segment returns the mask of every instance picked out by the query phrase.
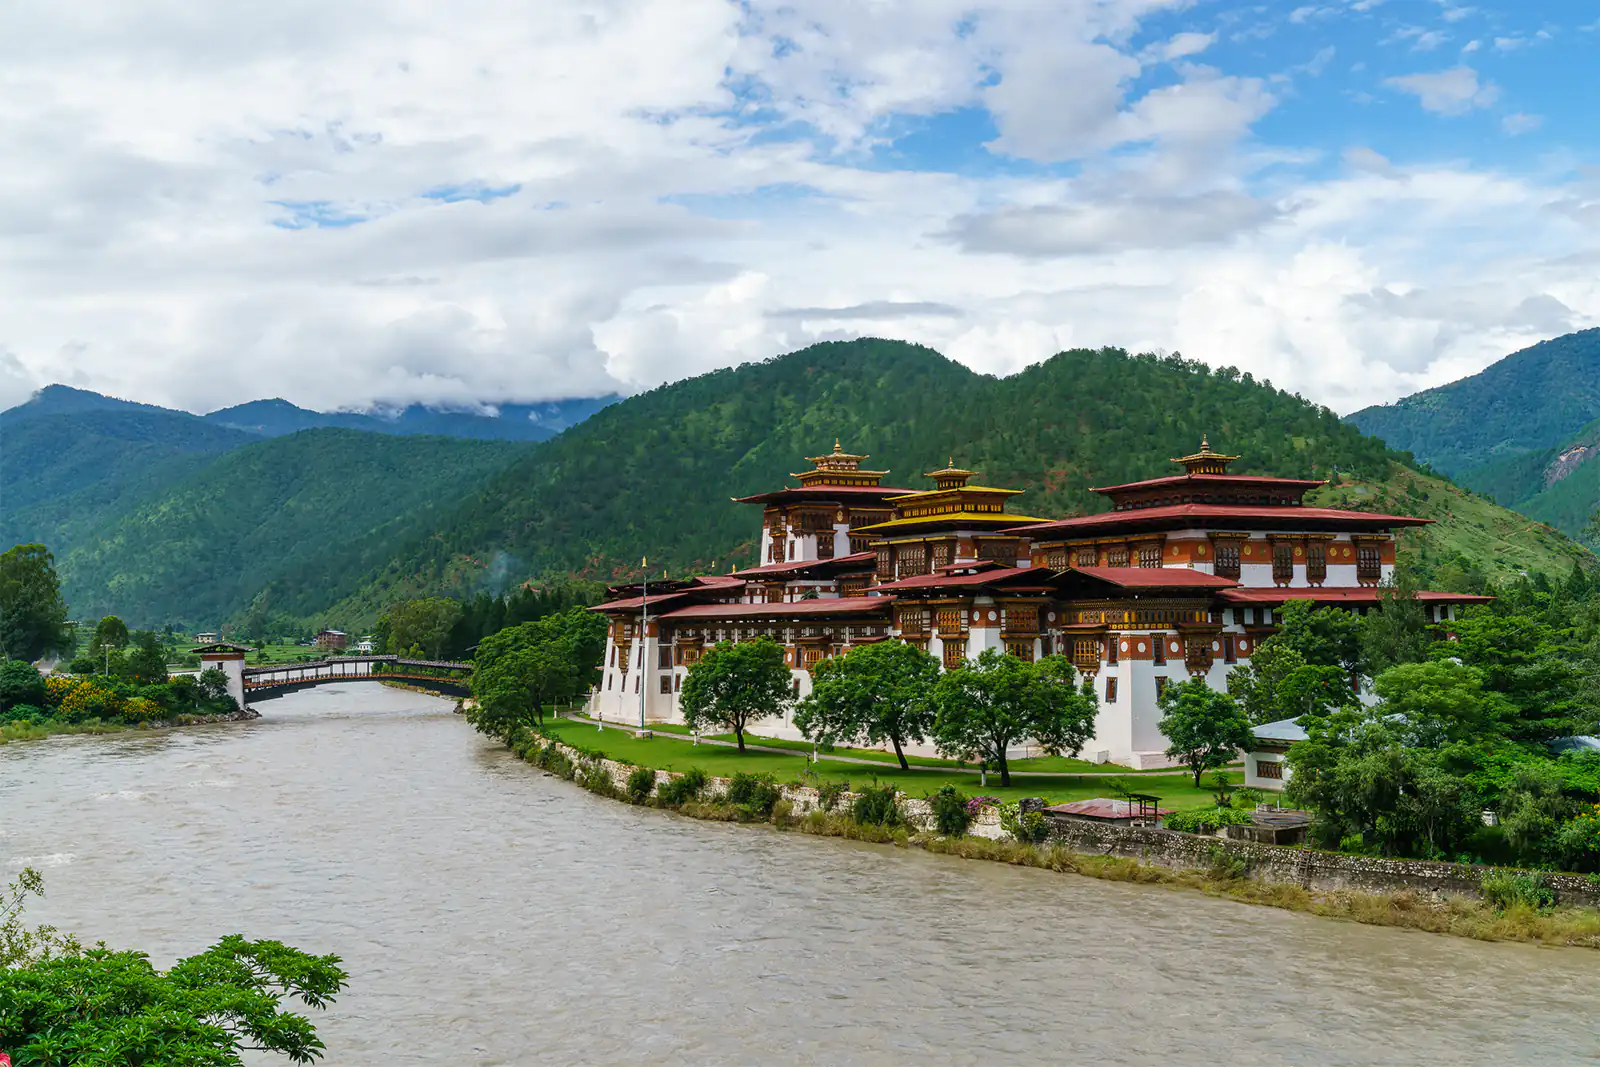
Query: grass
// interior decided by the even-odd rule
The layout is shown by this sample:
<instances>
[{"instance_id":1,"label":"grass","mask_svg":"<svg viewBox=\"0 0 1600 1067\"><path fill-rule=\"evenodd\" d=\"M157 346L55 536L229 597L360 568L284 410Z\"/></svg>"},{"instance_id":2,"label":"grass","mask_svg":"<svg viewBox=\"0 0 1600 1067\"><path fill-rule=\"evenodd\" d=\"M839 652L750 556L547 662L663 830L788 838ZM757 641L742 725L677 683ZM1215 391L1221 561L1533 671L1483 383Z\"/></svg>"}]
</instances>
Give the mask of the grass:
<instances>
[{"instance_id":1,"label":"grass","mask_svg":"<svg viewBox=\"0 0 1600 1067\"><path fill-rule=\"evenodd\" d=\"M547 720L544 732L574 747L602 751L610 758L637 766L679 771L698 766L713 776L726 777L738 772L773 774L780 781L794 781L813 764L800 752L792 756L767 752L745 752L718 746L694 746L666 737L640 739L628 728L595 729L594 725L568 720ZM983 787L972 772L925 770L906 773L891 764L883 770L825 761L813 765L820 780L891 783L909 795L917 798L951 784L969 794L984 793L1007 801L1036 796L1059 802L1117 795L1111 780L1103 778L1058 778L1013 774L1011 787L1001 787L998 774L989 774L989 784ZM1164 805L1180 811L1214 804L1212 791L1194 788L1188 774L1139 775L1139 790L1161 797Z\"/></svg>"}]
</instances>

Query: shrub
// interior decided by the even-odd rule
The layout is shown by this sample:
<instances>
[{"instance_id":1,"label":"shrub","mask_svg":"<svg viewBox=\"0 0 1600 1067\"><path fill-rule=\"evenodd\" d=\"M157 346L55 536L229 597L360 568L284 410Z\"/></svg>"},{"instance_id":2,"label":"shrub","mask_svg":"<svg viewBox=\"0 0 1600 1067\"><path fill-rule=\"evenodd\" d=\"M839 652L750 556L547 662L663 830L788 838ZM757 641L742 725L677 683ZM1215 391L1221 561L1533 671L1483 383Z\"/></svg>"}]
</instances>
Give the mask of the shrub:
<instances>
[{"instance_id":1,"label":"shrub","mask_svg":"<svg viewBox=\"0 0 1600 1067\"><path fill-rule=\"evenodd\" d=\"M850 783L843 781L832 781L821 784L818 788L818 802L821 812L831 813L838 805L843 796L850 790Z\"/></svg>"},{"instance_id":2,"label":"shrub","mask_svg":"<svg viewBox=\"0 0 1600 1067\"><path fill-rule=\"evenodd\" d=\"M1245 878L1250 872L1250 863L1245 859L1234 855L1219 842L1211 847L1210 854L1210 865L1208 873L1214 878L1233 881Z\"/></svg>"},{"instance_id":3,"label":"shrub","mask_svg":"<svg viewBox=\"0 0 1600 1067\"><path fill-rule=\"evenodd\" d=\"M863 789L852 804L852 817L857 824L887 827L903 826L904 818L894 785L868 787Z\"/></svg>"},{"instance_id":4,"label":"shrub","mask_svg":"<svg viewBox=\"0 0 1600 1067\"><path fill-rule=\"evenodd\" d=\"M552 742L546 745L540 752L536 761L537 765L553 774L571 781L575 776L575 769L570 759Z\"/></svg>"},{"instance_id":5,"label":"shrub","mask_svg":"<svg viewBox=\"0 0 1600 1067\"><path fill-rule=\"evenodd\" d=\"M740 772L731 776L724 801L763 818L769 817L781 794L770 774L758 775Z\"/></svg>"},{"instance_id":6,"label":"shrub","mask_svg":"<svg viewBox=\"0 0 1600 1067\"><path fill-rule=\"evenodd\" d=\"M656 774L654 770L640 767L633 770L627 778L625 788L626 793L631 802L635 804L644 804L655 789L656 783Z\"/></svg>"},{"instance_id":7,"label":"shrub","mask_svg":"<svg viewBox=\"0 0 1600 1067\"><path fill-rule=\"evenodd\" d=\"M1503 911L1514 906L1522 906L1537 910L1552 906L1555 902L1555 896L1544 875L1538 872L1494 869L1483 872L1480 881L1480 890L1485 901L1498 910Z\"/></svg>"},{"instance_id":8,"label":"shrub","mask_svg":"<svg viewBox=\"0 0 1600 1067\"><path fill-rule=\"evenodd\" d=\"M674 777L666 783L659 786L657 790L658 800L664 805L676 807L699 798L707 784L707 775L701 768L692 768L687 771Z\"/></svg>"},{"instance_id":9,"label":"shrub","mask_svg":"<svg viewBox=\"0 0 1600 1067\"><path fill-rule=\"evenodd\" d=\"M1164 818L1163 825L1166 829L1195 834L1213 834L1223 826L1251 823L1252 817L1249 812L1230 807L1211 807L1190 811L1176 812Z\"/></svg>"},{"instance_id":10,"label":"shrub","mask_svg":"<svg viewBox=\"0 0 1600 1067\"><path fill-rule=\"evenodd\" d=\"M27 704L15 704L0 712L0 724L21 723L29 724L42 722L48 717L46 712L39 707Z\"/></svg>"},{"instance_id":11,"label":"shrub","mask_svg":"<svg viewBox=\"0 0 1600 1067\"><path fill-rule=\"evenodd\" d=\"M1045 840L1049 832L1049 825L1043 814L1037 811L1022 812L1019 803L1011 802L1000 806L1000 821L1002 829L1018 842L1026 844L1038 844Z\"/></svg>"},{"instance_id":12,"label":"shrub","mask_svg":"<svg viewBox=\"0 0 1600 1067\"><path fill-rule=\"evenodd\" d=\"M975 815L969 804L969 798L951 785L947 785L928 797L936 829L939 835L946 837L961 837L966 834Z\"/></svg>"},{"instance_id":13,"label":"shrub","mask_svg":"<svg viewBox=\"0 0 1600 1067\"><path fill-rule=\"evenodd\" d=\"M580 783L585 789L603 796L615 797L619 794L611 775L599 759L586 760L581 770Z\"/></svg>"}]
</instances>

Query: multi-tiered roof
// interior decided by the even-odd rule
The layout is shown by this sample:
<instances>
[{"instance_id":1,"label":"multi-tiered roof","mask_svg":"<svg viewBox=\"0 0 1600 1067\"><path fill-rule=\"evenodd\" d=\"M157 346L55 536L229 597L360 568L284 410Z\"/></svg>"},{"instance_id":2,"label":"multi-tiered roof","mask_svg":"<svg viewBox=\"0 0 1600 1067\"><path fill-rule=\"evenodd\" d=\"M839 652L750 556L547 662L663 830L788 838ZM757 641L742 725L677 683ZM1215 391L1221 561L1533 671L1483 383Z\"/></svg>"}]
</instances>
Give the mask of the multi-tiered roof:
<instances>
[{"instance_id":1,"label":"multi-tiered roof","mask_svg":"<svg viewBox=\"0 0 1600 1067\"><path fill-rule=\"evenodd\" d=\"M905 488L881 486L881 479L890 472L861 469L861 465L869 456L844 452L838 439L831 453L806 459L813 464L812 470L790 474L800 482L799 487L786 487L773 491L734 499L738 502L771 505L795 503L821 503L838 502L863 506L872 506L911 492Z\"/></svg>"}]
</instances>

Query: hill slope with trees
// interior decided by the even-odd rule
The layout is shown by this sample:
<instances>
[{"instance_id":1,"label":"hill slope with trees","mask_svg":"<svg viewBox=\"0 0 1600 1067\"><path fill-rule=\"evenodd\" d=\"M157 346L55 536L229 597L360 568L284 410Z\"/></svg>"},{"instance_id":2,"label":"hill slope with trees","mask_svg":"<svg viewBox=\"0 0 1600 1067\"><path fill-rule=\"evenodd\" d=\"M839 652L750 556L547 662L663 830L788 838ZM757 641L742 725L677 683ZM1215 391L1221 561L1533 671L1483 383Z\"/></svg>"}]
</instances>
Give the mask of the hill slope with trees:
<instances>
[{"instance_id":1,"label":"hill slope with trees","mask_svg":"<svg viewBox=\"0 0 1600 1067\"><path fill-rule=\"evenodd\" d=\"M605 580L637 575L639 557L649 555L651 572L718 571L754 564L758 512L728 499L774 488L835 440L893 470L885 484L928 487L921 474L952 459L981 473L981 482L1027 490L1012 506L1019 513L1051 517L1103 509L1091 487L1171 473L1169 458L1192 450L1205 432L1213 445L1242 456L1239 472L1339 479L1324 491L1359 509L1407 508L1442 520L1419 535L1421 546L1441 565L1470 550L1469 565L1493 575L1531 569L1565 575L1586 552L1555 534L1400 463L1401 457L1326 410L1229 368L1216 370L1176 357L1132 356L1117 350L1069 350L1007 379L979 375L925 347L868 339L819 344L779 358L682 381L620 402L522 457L479 487L427 535L402 547L358 593L336 604L324 618L369 618L399 596L471 591L492 566L506 567L515 578L566 575Z\"/></svg>"}]
</instances>

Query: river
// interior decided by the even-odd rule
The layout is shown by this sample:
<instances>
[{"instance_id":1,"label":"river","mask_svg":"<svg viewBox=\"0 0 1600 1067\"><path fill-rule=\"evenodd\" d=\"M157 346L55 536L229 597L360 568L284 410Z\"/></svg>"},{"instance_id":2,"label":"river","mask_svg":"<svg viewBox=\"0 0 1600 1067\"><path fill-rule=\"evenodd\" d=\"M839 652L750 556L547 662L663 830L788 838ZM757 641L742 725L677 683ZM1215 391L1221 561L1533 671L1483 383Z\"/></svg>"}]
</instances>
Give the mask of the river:
<instances>
[{"instance_id":1,"label":"river","mask_svg":"<svg viewBox=\"0 0 1600 1067\"><path fill-rule=\"evenodd\" d=\"M351 987L319 1021L331 1065L680 1064L1541 1064L1592 1062L1600 1050L1593 1021L1600 953L1490 944L1348 924L1188 894L695 820L598 799L485 743L439 699L368 685L325 686L263 704L263 719L138 737L69 737L0 746L0 874L31 864L45 873L48 896L29 916L169 962L233 931L344 956Z\"/></svg>"}]
</instances>

